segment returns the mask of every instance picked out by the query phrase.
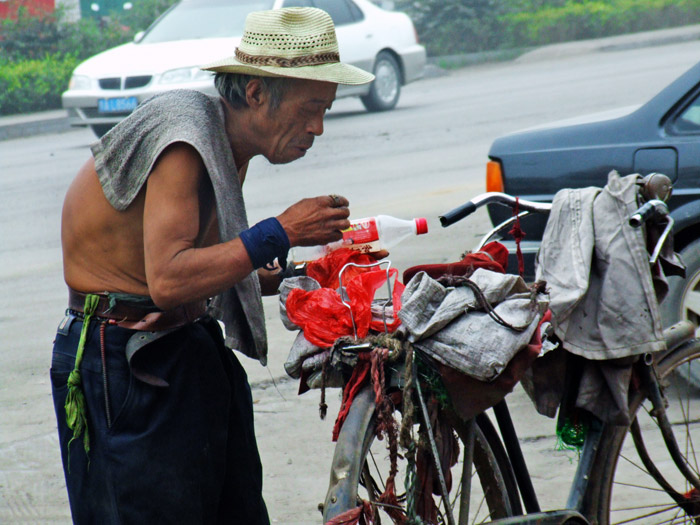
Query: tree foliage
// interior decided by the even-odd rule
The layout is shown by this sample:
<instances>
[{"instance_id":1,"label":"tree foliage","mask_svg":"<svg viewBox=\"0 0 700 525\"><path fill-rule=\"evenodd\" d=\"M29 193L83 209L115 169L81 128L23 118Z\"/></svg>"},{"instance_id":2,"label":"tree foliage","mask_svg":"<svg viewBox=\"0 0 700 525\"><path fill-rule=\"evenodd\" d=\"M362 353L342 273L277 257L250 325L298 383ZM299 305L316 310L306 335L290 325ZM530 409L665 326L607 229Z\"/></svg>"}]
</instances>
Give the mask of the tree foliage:
<instances>
[{"instance_id":1,"label":"tree foliage","mask_svg":"<svg viewBox=\"0 0 700 525\"><path fill-rule=\"evenodd\" d=\"M408 13L412 18L421 41L426 47L430 55L444 55L493 49L499 46L499 18L508 11L504 0L399 0L396 8Z\"/></svg>"},{"instance_id":2,"label":"tree foliage","mask_svg":"<svg viewBox=\"0 0 700 525\"><path fill-rule=\"evenodd\" d=\"M700 22L700 0L417 0L396 0L397 8L408 13L414 21L420 39L432 56L466 53L478 51L524 47L670 27Z\"/></svg>"}]
</instances>

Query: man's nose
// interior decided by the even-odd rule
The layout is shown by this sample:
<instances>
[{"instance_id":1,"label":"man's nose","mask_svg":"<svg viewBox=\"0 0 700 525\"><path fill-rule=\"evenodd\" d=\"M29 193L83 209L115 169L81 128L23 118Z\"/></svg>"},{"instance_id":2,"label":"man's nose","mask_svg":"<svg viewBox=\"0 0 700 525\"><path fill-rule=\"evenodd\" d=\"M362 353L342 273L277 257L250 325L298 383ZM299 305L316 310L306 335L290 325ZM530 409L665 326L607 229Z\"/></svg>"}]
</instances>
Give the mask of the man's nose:
<instances>
[{"instance_id":1,"label":"man's nose","mask_svg":"<svg viewBox=\"0 0 700 525\"><path fill-rule=\"evenodd\" d=\"M320 136L324 131L323 120L323 116L318 116L308 121L307 126L307 132L308 132L316 136Z\"/></svg>"}]
</instances>

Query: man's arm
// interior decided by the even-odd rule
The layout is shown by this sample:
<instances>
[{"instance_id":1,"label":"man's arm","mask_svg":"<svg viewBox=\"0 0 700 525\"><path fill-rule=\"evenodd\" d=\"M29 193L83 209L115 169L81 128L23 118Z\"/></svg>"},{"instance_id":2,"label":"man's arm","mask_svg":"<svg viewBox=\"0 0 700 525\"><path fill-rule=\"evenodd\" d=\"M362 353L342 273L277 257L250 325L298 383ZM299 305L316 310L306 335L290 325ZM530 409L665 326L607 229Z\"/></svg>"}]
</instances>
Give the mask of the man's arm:
<instances>
[{"instance_id":1,"label":"man's arm","mask_svg":"<svg viewBox=\"0 0 700 525\"><path fill-rule=\"evenodd\" d=\"M194 148L182 142L169 147L162 154L147 181L144 214L144 245L146 277L150 295L159 308L169 309L182 304L211 297L239 282L255 269L240 238L210 246L198 247L204 230L203 223L210 219L214 203L203 162ZM323 244L342 238L341 230L349 226L347 203L343 198L342 206L334 207L333 199L324 196L300 201L278 216L278 220L288 235L291 246Z\"/></svg>"}]
</instances>

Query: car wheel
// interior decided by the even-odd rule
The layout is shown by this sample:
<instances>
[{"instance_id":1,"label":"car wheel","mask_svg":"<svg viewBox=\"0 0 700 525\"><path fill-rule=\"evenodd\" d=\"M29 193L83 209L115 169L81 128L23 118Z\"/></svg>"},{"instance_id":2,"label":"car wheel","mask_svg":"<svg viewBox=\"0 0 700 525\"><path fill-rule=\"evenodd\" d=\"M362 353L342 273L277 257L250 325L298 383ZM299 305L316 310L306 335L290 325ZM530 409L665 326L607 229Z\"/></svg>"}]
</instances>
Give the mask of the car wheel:
<instances>
[{"instance_id":1,"label":"car wheel","mask_svg":"<svg viewBox=\"0 0 700 525\"><path fill-rule=\"evenodd\" d=\"M100 138L105 135L108 131L114 127L114 124L95 124L90 126L95 135L99 138Z\"/></svg>"},{"instance_id":2,"label":"car wheel","mask_svg":"<svg viewBox=\"0 0 700 525\"><path fill-rule=\"evenodd\" d=\"M395 58L389 53L385 51L378 54L373 72L376 78L371 85L369 93L361 98L361 100L366 109L370 111L383 111L393 109L396 105L399 98L401 87L401 74L399 66Z\"/></svg>"},{"instance_id":3,"label":"car wheel","mask_svg":"<svg viewBox=\"0 0 700 525\"><path fill-rule=\"evenodd\" d=\"M661 305L661 312L663 324L667 327L681 320L688 320L700 327L700 239L697 239L680 251L681 257L686 266L686 278L674 277L669 277L669 293ZM688 372L683 372L685 379L695 386L700 388L700 363L692 363L691 369L682 368ZM696 333L696 337L700 337L700 329Z\"/></svg>"}]
</instances>

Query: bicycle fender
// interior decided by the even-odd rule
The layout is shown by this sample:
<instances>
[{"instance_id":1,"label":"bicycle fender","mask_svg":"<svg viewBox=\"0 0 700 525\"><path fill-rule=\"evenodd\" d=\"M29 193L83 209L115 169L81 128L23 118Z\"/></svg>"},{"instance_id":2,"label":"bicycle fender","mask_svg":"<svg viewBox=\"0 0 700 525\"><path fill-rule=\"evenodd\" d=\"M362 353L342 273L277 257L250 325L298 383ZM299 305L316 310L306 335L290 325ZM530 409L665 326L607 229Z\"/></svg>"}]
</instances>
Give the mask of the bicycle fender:
<instances>
[{"instance_id":1,"label":"bicycle fender","mask_svg":"<svg viewBox=\"0 0 700 525\"><path fill-rule=\"evenodd\" d=\"M341 513L354 508L358 506L357 494L361 465L360 457L364 457L370 440L373 436L375 405L375 396L371 385L367 385L359 392L355 398L339 435L334 454L331 471L329 489L323 507L324 523Z\"/></svg>"}]
</instances>

